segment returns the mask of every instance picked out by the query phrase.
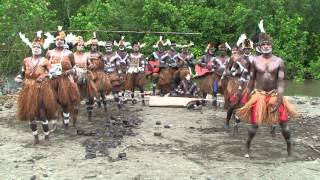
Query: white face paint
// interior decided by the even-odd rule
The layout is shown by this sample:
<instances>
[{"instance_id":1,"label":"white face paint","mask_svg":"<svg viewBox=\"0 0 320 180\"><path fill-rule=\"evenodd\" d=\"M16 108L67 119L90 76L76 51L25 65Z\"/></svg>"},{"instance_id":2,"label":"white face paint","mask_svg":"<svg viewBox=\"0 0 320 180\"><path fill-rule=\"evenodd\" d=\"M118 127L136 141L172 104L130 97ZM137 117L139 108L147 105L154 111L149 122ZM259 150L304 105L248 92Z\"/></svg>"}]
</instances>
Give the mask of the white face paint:
<instances>
[{"instance_id":1,"label":"white face paint","mask_svg":"<svg viewBox=\"0 0 320 180\"><path fill-rule=\"evenodd\" d=\"M268 48L260 48L262 54L268 54L272 52L272 47Z\"/></svg>"},{"instance_id":2,"label":"white face paint","mask_svg":"<svg viewBox=\"0 0 320 180\"><path fill-rule=\"evenodd\" d=\"M119 45L119 50L122 51L126 50L125 49L125 47L121 45L120 47Z\"/></svg>"},{"instance_id":3,"label":"white face paint","mask_svg":"<svg viewBox=\"0 0 320 180\"><path fill-rule=\"evenodd\" d=\"M92 44L91 47L91 51L96 52L98 48L96 44Z\"/></svg>"},{"instance_id":4,"label":"white face paint","mask_svg":"<svg viewBox=\"0 0 320 180\"><path fill-rule=\"evenodd\" d=\"M243 51L244 51L244 55L247 56L251 55L251 49L249 48L244 48Z\"/></svg>"},{"instance_id":5,"label":"white face paint","mask_svg":"<svg viewBox=\"0 0 320 180\"><path fill-rule=\"evenodd\" d=\"M55 43L56 47L63 48L64 44L64 39L62 38L57 38Z\"/></svg>"},{"instance_id":6,"label":"white face paint","mask_svg":"<svg viewBox=\"0 0 320 180\"><path fill-rule=\"evenodd\" d=\"M32 54L36 56L41 55L42 51L41 46L36 45L32 47Z\"/></svg>"},{"instance_id":7,"label":"white face paint","mask_svg":"<svg viewBox=\"0 0 320 180\"><path fill-rule=\"evenodd\" d=\"M256 48L256 52L261 53L260 47L258 45Z\"/></svg>"},{"instance_id":8,"label":"white face paint","mask_svg":"<svg viewBox=\"0 0 320 180\"><path fill-rule=\"evenodd\" d=\"M262 43L260 46L260 50L262 54L268 54L272 52L272 44L270 43Z\"/></svg>"},{"instance_id":9,"label":"white face paint","mask_svg":"<svg viewBox=\"0 0 320 180\"><path fill-rule=\"evenodd\" d=\"M112 46L106 46L105 50L106 48L106 52L110 53L111 51L112 53Z\"/></svg>"},{"instance_id":10,"label":"white face paint","mask_svg":"<svg viewBox=\"0 0 320 180\"><path fill-rule=\"evenodd\" d=\"M138 45L134 45L133 47L133 51L136 52L140 51L139 50L139 46Z\"/></svg>"},{"instance_id":11,"label":"white face paint","mask_svg":"<svg viewBox=\"0 0 320 180\"><path fill-rule=\"evenodd\" d=\"M83 45L77 45L77 51L83 51L84 47Z\"/></svg>"}]
</instances>

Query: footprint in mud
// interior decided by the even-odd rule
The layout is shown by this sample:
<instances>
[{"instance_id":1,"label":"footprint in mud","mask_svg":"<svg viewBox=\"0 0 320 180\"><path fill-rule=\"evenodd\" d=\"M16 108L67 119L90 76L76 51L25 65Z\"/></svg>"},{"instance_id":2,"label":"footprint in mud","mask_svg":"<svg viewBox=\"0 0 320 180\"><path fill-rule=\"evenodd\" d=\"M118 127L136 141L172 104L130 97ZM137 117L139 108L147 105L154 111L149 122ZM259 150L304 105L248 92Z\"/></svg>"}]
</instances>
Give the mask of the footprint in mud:
<instances>
[{"instance_id":1,"label":"footprint in mud","mask_svg":"<svg viewBox=\"0 0 320 180\"><path fill-rule=\"evenodd\" d=\"M208 128L197 128L197 130L203 133L207 134L211 134L219 132L225 132L225 129L223 127L217 128L219 127L212 127Z\"/></svg>"}]
</instances>

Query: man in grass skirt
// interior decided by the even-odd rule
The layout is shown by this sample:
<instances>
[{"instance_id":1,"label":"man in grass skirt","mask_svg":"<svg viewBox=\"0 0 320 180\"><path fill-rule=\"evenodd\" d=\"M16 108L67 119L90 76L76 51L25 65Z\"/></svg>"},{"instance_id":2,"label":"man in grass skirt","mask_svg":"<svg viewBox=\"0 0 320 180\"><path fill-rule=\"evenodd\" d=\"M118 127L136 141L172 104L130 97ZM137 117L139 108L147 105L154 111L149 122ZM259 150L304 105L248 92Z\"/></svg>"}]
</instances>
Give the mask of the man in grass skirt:
<instances>
[{"instance_id":1,"label":"man in grass skirt","mask_svg":"<svg viewBox=\"0 0 320 180\"><path fill-rule=\"evenodd\" d=\"M59 105L61 106L63 118L63 122L65 126L65 129L68 129L70 116L71 114L73 122L73 126L76 126L77 117L79 104L80 104L80 93L77 84L74 79L74 76L76 73L74 57L73 53L71 51L64 48L66 34L60 29L56 34L55 41L55 45L56 45L55 49L49 50L46 55L46 57L52 65L52 69L50 69L50 73L54 76L50 81L52 87L55 93L56 98Z\"/></svg>"},{"instance_id":2,"label":"man in grass skirt","mask_svg":"<svg viewBox=\"0 0 320 180\"><path fill-rule=\"evenodd\" d=\"M252 63L250 71L250 80L248 86L250 97L247 103L237 111L236 115L242 120L251 124L248 133L248 138L246 144L246 152L245 157L250 157L250 148L251 142L255 135L259 126L262 125L273 125L279 123L280 126L287 145L287 152L290 157L291 153L291 136L288 124L289 117L292 118L297 117L298 115L294 108L283 95L284 91L284 61L279 57L272 54L272 41L270 36L264 33L259 36L259 44L262 55L255 57Z\"/></svg>"},{"instance_id":3,"label":"man in grass skirt","mask_svg":"<svg viewBox=\"0 0 320 180\"><path fill-rule=\"evenodd\" d=\"M41 38L41 33L38 33L38 37L31 43L28 43L32 50L32 56L28 57L23 60L22 71L21 75L14 79L18 82L22 82L20 81L23 80L23 86L18 98L18 105L17 116L19 120L24 121L29 121L31 130L34 137L34 144L39 144L39 133L38 135L36 120L40 120L42 123L42 127L43 129L45 142L49 142L49 132L48 121L54 118L57 112L57 108L58 106L55 98L54 93L49 83L48 77L50 77L49 70L51 66L50 62L45 58L41 56L42 52L42 46L43 42ZM26 40L24 35L20 34L21 38Z\"/></svg>"}]
</instances>

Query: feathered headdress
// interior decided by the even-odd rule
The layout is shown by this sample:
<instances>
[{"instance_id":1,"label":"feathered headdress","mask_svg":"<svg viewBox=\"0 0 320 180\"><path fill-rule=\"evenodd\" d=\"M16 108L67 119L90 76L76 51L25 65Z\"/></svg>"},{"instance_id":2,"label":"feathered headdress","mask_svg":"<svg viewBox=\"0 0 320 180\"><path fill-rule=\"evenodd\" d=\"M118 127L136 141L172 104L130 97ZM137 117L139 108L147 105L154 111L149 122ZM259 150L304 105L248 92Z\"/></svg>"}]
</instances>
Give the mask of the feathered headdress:
<instances>
[{"instance_id":1,"label":"feathered headdress","mask_svg":"<svg viewBox=\"0 0 320 180\"><path fill-rule=\"evenodd\" d=\"M206 48L205 52L206 52L210 49L215 49L214 44L211 42L209 42Z\"/></svg>"},{"instance_id":2,"label":"feathered headdress","mask_svg":"<svg viewBox=\"0 0 320 180\"><path fill-rule=\"evenodd\" d=\"M253 42L249 39L245 39L242 44L242 48L249 48L253 49Z\"/></svg>"},{"instance_id":3,"label":"feathered headdress","mask_svg":"<svg viewBox=\"0 0 320 180\"><path fill-rule=\"evenodd\" d=\"M266 33L263 25L263 20L261 20L258 25L259 28L261 33Z\"/></svg>"},{"instance_id":4,"label":"feathered headdress","mask_svg":"<svg viewBox=\"0 0 320 180\"><path fill-rule=\"evenodd\" d=\"M104 46L107 46L105 47L109 46L113 46L113 42L111 41L106 41L104 44Z\"/></svg>"},{"instance_id":5,"label":"feathered headdress","mask_svg":"<svg viewBox=\"0 0 320 180\"><path fill-rule=\"evenodd\" d=\"M78 44L83 45L84 43L84 41L82 36L77 36L73 44L76 45L80 45Z\"/></svg>"},{"instance_id":6,"label":"feathered headdress","mask_svg":"<svg viewBox=\"0 0 320 180\"><path fill-rule=\"evenodd\" d=\"M219 50L227 50L227 49L231 50L231 48L227 42L220 44L218 47Z\"/></svg>"},{"instance_id":7,"label":"feathered headdress","mask_svg":"<svg viewBox=\"0 0 320 180\"><path fill-rule=\"evenodd\" d=\"M132 49L131 44L130 42L127 42L124 40L125 36L121 36L121 38L119 42L114 41L114 43L113 44L118 47L122 46L126 48L130 48L131 47Z\"/></svg>"},{"instance_id":8,"label":"feathered headdress","mask_svg":"<svg viewBox=\"0 0 320 180\"><path fill-rule=\"evenodd\" d=\"M260 30L259 37L259 44L264 43L262 42L272 43L272 39L266 32L263 25L263 20L261 20L258 25Z\"/></svg>"},{"instance_id":9,"label":"feathered headdress","mask_svg":"<svg viewBox=\"0 0 320 180\"><path fill-rule=\"evenodd\" d=\"M62 31L63 26L58 26L58 30L55 34L56 39L59 38L65 39L66 35L64 31Z\"/></svg>"},{"instance_id":10,"label":"feathered headdress","mask_svg":"<svg viewBox=\"0 0 320 180\"><path fill-rule=\"evenodd\" d=\"M139 44L141 43L137 41L135 42L134 42L131 44L133 45L127 48L132 49L134 45L138 45L139 48L142 48L146 46L146 43Z\"/></svg>"},{"instance_id":11,"label":"feathered headdress","mask_svg":"<svg viewBox=\"0 0 320 180\"><path fill-rule=\"evenodd\" d=\"M74 45L75 44L77 40L77 36L72 33L70 33L68 34L67 35L65 38L65 42L68 44L70 44Z\"/></svg>"},{"instance_id":12,"label":"feathered headdress","mask_svg":"<svg viewBox=\"0 0 320 180\"><path fill-rule=\"evenodd\" d=\"M25 35L26 34L22 34L21 32L19 32L19 36L24 43L29 47L32 48L32 44L29 40Z\"/></svg>"},{"instance_id":13,"label":"feathered headdress","mask_svg":"<svg viewBox=\"0 0 320 180\"><path fill-rule=\"evenodd\" d=\"M239 38L236 44L237 44L238 47L242 46L240 47L244 48L253 48L253 43L250 39L249 40L245 34L242 34Z\"/></svg>"},{"instance_id":14,"label":"feathered headdress","mask_svg":"<svg viewBox=\"0 0 320 180\"><path fill-rule=\"evenodd\" d=\"M37 33L36 31L36 36L33 41L34 42L30 42L30 40L24 35L26 34L22 34L21 32L19 32L19 36L24 43L30 48L32 48L33 45L38 45L43 46L44 41L42 37L42 31L38 31Z\"/></svg>"},{"instance_id":15,"label":"feathered headdress","mask_svg":"<svg viewBox=\"0 0 320 180\"><path fill-rule=\"evenodd\" d=\"M51 34L48 32L47 31L44 35L46 36L46 39L44 41L43 48L45 49L49 48L49 47L53 42L54 44L55 38L52 34Z\"/></svg>"},{"instance_id":16,"label":"feathered headdress","mask_svg":"<svg viewBox=\"0 0 320 180\"><path fill-rule=\"evenodd\" d=\"M241 34L241 35L238 40L236 44L239 48L240 47L240 43L241 45L246 38L247 38L246 35L247 34Z\"/></svg>"},{"instance_id":17,"label":"feathered headdress","mask_svg":"<svg viewBox=\"0 0 320 180\"><path fill-rule=\"evenodd\" d=\"M269 35L265 33L261 33L259 36L259 44L261 45L263 43L271 43L272 45L272 39L270 35L269 37Z\"/></svg>"},{"instance_id":18,"label":"feathered headdress","mask_svg":"<svg viewBox=\"0 0 320 180\"><path fill-rule=\"evenodd\" d=\"M231 47L230 46L226 41L225 44L227 48L227 49L231 50Z\"/></svg>"},{"instance_id":19,"label":"feathered headdress","mask_svg":"<svg viewBox=\"0 0 320 180\"><path fill-rule=\"evenodd\" d=\"M85 43L85 47L86 46L94 44L99 45L98 42L99 42L96 36L96 32L93 32L93 36L90 40Z\"/></svg>"},{"instance_id":20,"label":"feathered headdress","mask_svg":"<svg viewBox=\"0 0 320 180\"><path fill-rule=\"evenodd\" d=\"M163 38L164 37L160 36L158 41L157 41L155 45L153 45L153 48L157 48L160 46L158 45L165 46L170 46L171 44L171 42L168 38L165 43L163 40Z\"/></svg>"},{"instance_id":21,"label":"feathered headdress","mask_svg":"<svg viewBox=\"0 0 320 180\"><path fill-rule=\"evenodd\" d=\"M177 45L177 47L186 48L192 47L194 44L191 40L189 44Z\"/></svg>"}]
</instances>

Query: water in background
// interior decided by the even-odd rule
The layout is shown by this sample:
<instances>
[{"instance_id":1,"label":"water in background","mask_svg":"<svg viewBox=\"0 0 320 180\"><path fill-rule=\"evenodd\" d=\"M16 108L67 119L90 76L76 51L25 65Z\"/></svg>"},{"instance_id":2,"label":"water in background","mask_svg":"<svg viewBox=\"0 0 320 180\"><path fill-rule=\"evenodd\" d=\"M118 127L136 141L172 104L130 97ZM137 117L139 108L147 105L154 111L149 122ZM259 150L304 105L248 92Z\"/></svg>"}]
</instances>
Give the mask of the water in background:
<instances>
[{"instance_id":1,"label":"water in background","mask_svg":"<svg viewBox=\"0 0 320 180\"><path fill-rule=\"evenodd\" d=\"M320 97L320 81L318 80L307 80L301 83L297 83L292 81L285 81L285 95L292 96L296 95L301 96L307 96Z\"/></svg>"}]
</instances>

